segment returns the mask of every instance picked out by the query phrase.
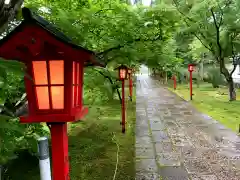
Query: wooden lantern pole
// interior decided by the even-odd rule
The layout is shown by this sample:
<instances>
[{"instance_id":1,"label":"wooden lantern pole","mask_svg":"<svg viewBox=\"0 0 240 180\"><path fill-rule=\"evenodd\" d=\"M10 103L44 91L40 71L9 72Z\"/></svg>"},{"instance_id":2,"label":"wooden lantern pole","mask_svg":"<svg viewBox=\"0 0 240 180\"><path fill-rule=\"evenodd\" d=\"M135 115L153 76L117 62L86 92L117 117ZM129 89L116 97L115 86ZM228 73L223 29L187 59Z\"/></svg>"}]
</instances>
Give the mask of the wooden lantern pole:
<instances>
[{"instance_id":1,"label":"wooden lantern pole","mask_svg":"<svg viewBox=\"0 0 240 180\"><path fill-rule=\"evenodd\" d=\"M122 81L122 124L121 122L122 128L122 133L125 133L125 90L124 86L125 88L124 78Z\"/></svg>"},{"instance_id":2,"label":"wooden lantern pole","mask_svg":"<svg viewBox=\"0 0 240 180\"><path fill-rule=\"evenodd\" d=\"M132 92L133 86L132 77L131 79L132 74L129 74L129 89L130 97L130 101L132 101Z\"/></svg>"},{"instance_id":3,"label":"wooden lantern pole","mask_svg":"<svg viewBox=\"0 0 240 180\"><path fill-rule=\"evenodd\" d=\"M188 70L190 74L190 80L189 78L190 82L190 100L192 100L193 93L192 92L192 74L194 66L193 64L189 64L188 66Z\"/></svg>"},{"instance_id":4,"label":"wooden lantern pole","mask_svg":"<svg viewBox=\"0 0 240 180\"><path fill-rule=\"evenodd\" d=\"M176 76L174 74L172 78L173 79L174 85L174 90L176 90L177 84L176 80Z\"/></svg>"},{"instance_id":5,"label":"wooden lantern pole","mask_svg":"<svg viewBox=\"0 0 240 180\"><path fill-rule=\"evenodd\" d=\"M192 100L192 71L190 71L190 100Z\"/></svg>"},{"instance_id":6,"label":"wooden lantern pole","mask_svg":"<svg viewBox=\"0 0 240 180\"><path fill-rule=\"evenodd\" d=\"M68 141L67 128L67 124L66 122L63 122L59 123L49 123L51 132L52 152L53 176L53 180L70 180L69 173L69 167L68 148Z\"/></svg>"}]
</instances>

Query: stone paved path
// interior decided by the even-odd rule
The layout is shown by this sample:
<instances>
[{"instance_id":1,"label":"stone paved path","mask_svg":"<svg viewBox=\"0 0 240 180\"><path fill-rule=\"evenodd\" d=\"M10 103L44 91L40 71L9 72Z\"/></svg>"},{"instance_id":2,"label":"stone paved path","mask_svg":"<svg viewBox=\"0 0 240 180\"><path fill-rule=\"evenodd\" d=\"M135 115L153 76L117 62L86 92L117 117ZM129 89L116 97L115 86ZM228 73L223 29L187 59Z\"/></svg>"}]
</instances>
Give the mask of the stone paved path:
<instances>
[{"instance_id":1,"label":"stone paved path","mask_svg":"<svg viewBox=\"0 0 240 180\"><path fill-rule=\"evenodd\" d=\"M137 82L137 109L136 132L136 180L186 180L190 179L195 180L240 180L240 138L234 133L209 117L198 112L187 102L177 96L160 85L154 80L149 77L139 76Z\"/></svg>"}]
</instances>

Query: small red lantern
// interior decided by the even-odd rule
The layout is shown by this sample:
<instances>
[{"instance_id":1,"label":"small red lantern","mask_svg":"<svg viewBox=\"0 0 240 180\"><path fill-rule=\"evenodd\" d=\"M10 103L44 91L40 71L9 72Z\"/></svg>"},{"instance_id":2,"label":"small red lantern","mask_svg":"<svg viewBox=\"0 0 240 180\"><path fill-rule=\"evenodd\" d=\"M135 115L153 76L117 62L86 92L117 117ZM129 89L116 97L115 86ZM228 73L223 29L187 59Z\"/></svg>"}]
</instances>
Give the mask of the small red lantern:
<instances>
[{"instance_id":1,"label":"small red lantern","mask_svg":"<svg viewBox=\"0 0 240 180\"><path fill-rule=\"evenodd\" d=\"M127 78L128 73L128 69L127 66L123 65L120 66L114 69L118 69L119 73L119 79L122 80L126 80Z\"/></svg>"},{"instance_id":2,"label":"small red lantern","mask_svg":"<svg viewBox=\"0 0 240 180\"><path fill-rule=\"evenodd\" d=\"M188 70L189 72L193 72L195 68L195 64L188 64Z\"/></svg>"}]
</instances>

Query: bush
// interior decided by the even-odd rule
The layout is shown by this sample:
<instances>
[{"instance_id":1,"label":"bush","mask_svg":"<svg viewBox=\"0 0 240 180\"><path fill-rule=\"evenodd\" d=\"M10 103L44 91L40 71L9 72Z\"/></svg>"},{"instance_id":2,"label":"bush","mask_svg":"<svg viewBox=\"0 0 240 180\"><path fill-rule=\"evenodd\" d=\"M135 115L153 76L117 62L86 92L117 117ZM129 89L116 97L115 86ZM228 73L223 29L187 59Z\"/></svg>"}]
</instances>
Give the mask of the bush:
<instances>
[{"instance_id":1,"label":"bush","mask_svg":"<svg viewBox=\"0 0 240 180\"><path fill-rule=\"evenodd\" d=\"M177 72L178 74L177 79L178 77L177 81L180 83L186 83L186 77L188 77L187 73L187 69L183 68L180 68Z\"/></svg>"},{"instance_id":2,"label":"bush","mask_svg":"<svg viewBox=\"0 0 240 180\"><path fill-rule=\"evenodd\" d=\"M204 73L203 77L203 81L206 82L211 83L211 80L208 73Z\"/></svg>"},{"instance_id":3,"label":"bush","mask_svg":"<svg viewBox=\"0 0 240 180\"><path fill-rule=\"evenodd\" d=\"M207 81L212 84L213 88L217 88L221 85L226 85L226 82L224 76L220 73L219 68L215 67L211 67L213 68L209 68L208 71L208 76Z\"/></svg>"}]
</instances>

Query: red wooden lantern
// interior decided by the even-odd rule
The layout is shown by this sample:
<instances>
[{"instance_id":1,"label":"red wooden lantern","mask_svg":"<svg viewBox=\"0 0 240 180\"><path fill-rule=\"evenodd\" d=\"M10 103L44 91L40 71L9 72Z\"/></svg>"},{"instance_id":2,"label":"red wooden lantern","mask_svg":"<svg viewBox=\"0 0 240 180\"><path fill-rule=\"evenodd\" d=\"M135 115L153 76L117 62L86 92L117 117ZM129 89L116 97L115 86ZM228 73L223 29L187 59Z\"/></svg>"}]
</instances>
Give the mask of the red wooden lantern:
<instances>
[{"instance_id":1,"label":"red wooden lantern","mask_svg":"<svg viewBox=\"0 0 240 180\"><path fill-rule=\"evenodd\" d=\"M120 80L124 80L127 79L128 71L128 70L127 66L123 65L120 66L114 69L118 69L119 78Z\"/></svg>"},{"instance_id":2,"label":"red wooden lantern","mask_svg":"<svg viewBox=\"0 0 240 180\"><path fill-rule=\"evenodd\" d=\"M64 180L69 179L68 154L67 122L78 120L80 120L89 110L83 106L82 94L83 82L83 74L84 66L94 65L103 66L102 64L94 60L94 53L72 43L70 39L65 36L54 27L41 17L37 15L27 8L23 8L22 12L24 19L18 27L16 27L13 31L0 41L0 56L7 60L13 59L23 62L27 68L26 72L32 79L25 77L25 84L28 102L28 107L29 111L28 116L20 117L20 122L25 123L47 122L51 125L52 148L53 170L53 180Z\"/></svg>"},{"instance_id":3,"label":"red wooden lantern","mask_svg":"<svg viewBox=\"0 0 240 180\"><path fill-rule=\"evenodd\" d=\"M193 72L195 67L195 64L188 64L188 70L189 72Z\"/></svg>"},{"instance_id":4,"label":"red wooden lantern","mask_svg":"<svg viewBox=\"0 0 240 180\"><path fill-rule=\"evenodd\" d=\"M93 64L98 65L92 58L93 52L90 51L76 45L72 44L70 40L39 16L33 13L28 8L23 8L24 21L12 32L0 42L0 57L7 59L13 59L18 60L26 64L27 72L32 78L32 80L25 78L25 82L29 108L29 117L21 117L21 122L27 123L40 122L60 122L73 121L82 117L86 113L87 109L83 107L82 102L83 69L89 62Z\"/></svg>"}]
</instances>

